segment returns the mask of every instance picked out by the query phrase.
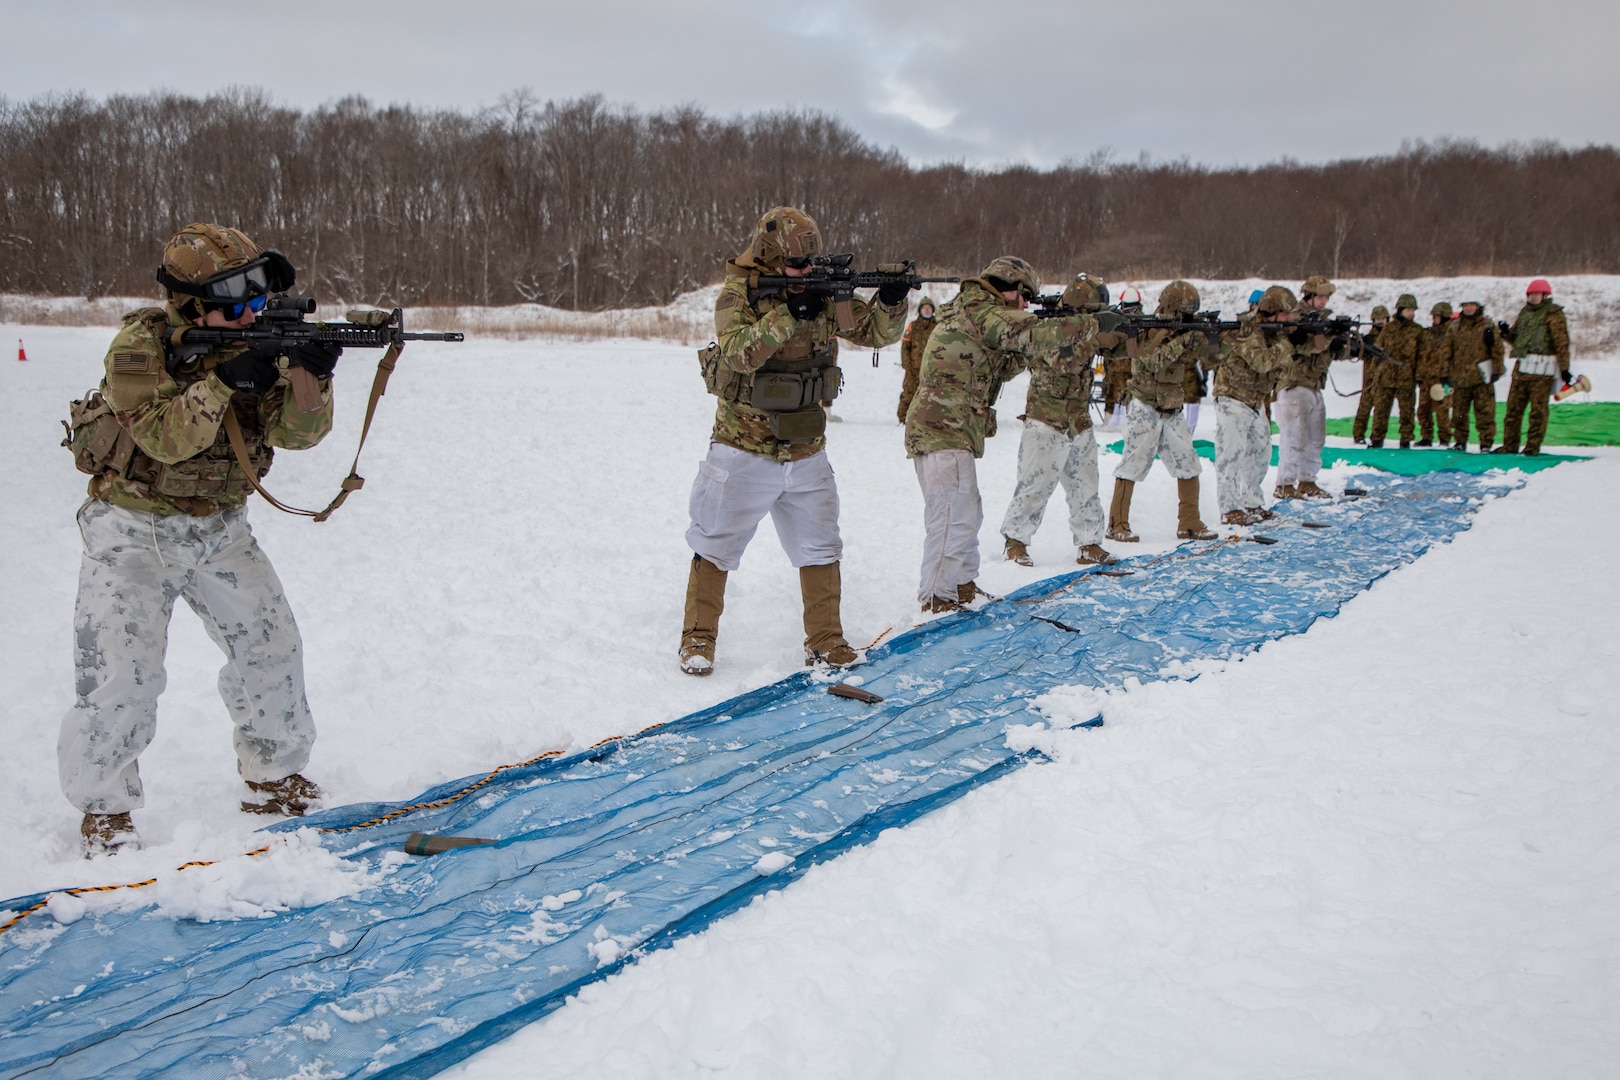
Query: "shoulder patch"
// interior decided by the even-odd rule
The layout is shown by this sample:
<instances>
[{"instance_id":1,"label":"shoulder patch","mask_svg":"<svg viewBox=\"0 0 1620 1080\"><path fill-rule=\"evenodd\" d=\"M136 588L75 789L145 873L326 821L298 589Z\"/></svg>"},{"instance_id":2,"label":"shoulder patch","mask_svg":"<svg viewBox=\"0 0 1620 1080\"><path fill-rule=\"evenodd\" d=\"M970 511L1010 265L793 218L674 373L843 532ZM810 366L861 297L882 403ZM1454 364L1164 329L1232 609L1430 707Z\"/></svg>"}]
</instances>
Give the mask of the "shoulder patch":
<instances>
[{"instance_id":1,"label":"shoulder patch","mask_svg":"<svg viewBox=\"0 0 1620 1080\"><path fill-rule=\"evenodd\" d=\"M111 369L112 374L149 374L156 373L155 357L145 352L133 351L118 351L113 354Z\"/></svg>"}]
</instances>

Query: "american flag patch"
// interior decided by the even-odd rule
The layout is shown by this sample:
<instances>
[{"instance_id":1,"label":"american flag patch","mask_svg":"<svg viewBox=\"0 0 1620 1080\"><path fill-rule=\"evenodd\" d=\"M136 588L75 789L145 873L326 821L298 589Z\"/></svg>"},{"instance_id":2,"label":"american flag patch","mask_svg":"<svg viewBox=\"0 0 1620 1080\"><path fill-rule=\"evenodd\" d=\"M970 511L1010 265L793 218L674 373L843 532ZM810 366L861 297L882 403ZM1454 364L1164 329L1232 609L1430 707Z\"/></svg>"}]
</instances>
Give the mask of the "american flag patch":
<instances>
[{"instance_id":1,"label":"american flag patch","mask_svg":"<svg viewBox=\"0 0 1620 1080\"><path fill-rule=\"evenodd\" d=\"M120 352L114 354L112 369L114 374L131 374L148 373L151 369L151 357L145 353L137 352Z\"/></svg>"}]
</instances>

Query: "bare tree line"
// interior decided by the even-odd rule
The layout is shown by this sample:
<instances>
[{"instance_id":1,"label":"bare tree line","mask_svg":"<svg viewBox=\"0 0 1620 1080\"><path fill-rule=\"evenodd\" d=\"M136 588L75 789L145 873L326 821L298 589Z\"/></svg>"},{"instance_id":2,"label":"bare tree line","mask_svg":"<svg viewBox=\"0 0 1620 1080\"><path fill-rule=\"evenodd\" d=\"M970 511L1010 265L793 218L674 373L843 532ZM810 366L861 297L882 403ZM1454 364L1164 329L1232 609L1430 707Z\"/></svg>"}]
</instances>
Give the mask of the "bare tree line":
<instances>
[{"instance_id":1,"label":"bare tree line","mask_svg":"<svg viewBox=\"0 0 1620 1080\"><path fill-rule=\"evenodd\" d=\"M233 224L289 254L301 270L301 287L323 297L402 306L536 302L579 310L657 304L715 279L764 209L784 203L805 207L821 221L830 245L871 262L906 257L933 271L970 272L999 253L1019 253L1053 278L1083 269L1111 278L1262 277L1293 281L1315 272L1357 277L1620 272L1620 151L1604 145L1570 150L1550 143L1489 149L1470 142L1409 145L1393 156L1310 166L1287 161L1249 168L1212 169L1187 163L1115 163L1102 154L1056 169L911 166L894 151L874 148L834 117L808 110L717 119L690 107L646 114L592 97L543 104L523 91L478 114L342 100L306 112L276 105L262 91L239 89L201 99L163 93L96 100L77 94L0 102L0 291L50 295L148 295L159 244L193 219Z\"/></svg>"}]
</instances>

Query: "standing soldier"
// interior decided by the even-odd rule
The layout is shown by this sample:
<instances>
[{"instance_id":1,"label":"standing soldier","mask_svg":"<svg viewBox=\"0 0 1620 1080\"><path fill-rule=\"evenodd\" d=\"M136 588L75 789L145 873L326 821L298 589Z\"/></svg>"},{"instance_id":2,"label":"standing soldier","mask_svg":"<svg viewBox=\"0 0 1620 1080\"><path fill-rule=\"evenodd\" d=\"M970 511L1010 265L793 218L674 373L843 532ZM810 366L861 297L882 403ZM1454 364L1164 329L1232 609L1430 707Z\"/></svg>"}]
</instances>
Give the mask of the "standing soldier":
<instances>
[{"instance_id":1,"label":"standing soldier","mask_svg":"<svg viewBox=\"0 0 1620 1080\"><path fill-rule=\"evenodd\" d=\"M1199 514L1199 479L1201 465L1182 414L1188 368L1209 352L1209 338L1201 331L1174 332L1162 329L1151 331L1138 356L1133 358L1125 444L1120 465L1116 468L1107 537L1118 542L1137 542L1140 537L1131 530L1129 511L1135 485L1145 479L1156 456L1178 482L1178 539L1213 539L1216 535L1207 529ZM1162 290L1156 313L1161 316L1191 315L1198 311L1200 299L1197 289L1187 281L1175 280Z\"/></svg>"},{"instance_id":2,"label":"standing soldier","mask_svg":"<svg viewBox=\"0 0 1620 1080\"><path fill-rule=\"evenodd\" d=\"M1069 510L1069 525L1080 565L1109 564L1117 560L1100 546L1104 523L1099 495L1098 453L1089 410L1094 379L1093 353L1065 346L1059 349L1049 363L1032 363L1018 457L1018 480L1002 524L1006 558L1026 567L1033 564L1026 547L1039 527L1053 491L1061 482ZM1093 315L1106 309L1109 297L1106 283L1081 273L1063 294L1061 305Z\"/></svg>"},{"instance_id":3,"label":"standing soldier","mask_svg":"<svg viewBox=\"0 0 1620 1080\"><path fill-rule=\"evenodd\" d=\"M162 690L169 619L177 596L186 600L227 658L217 684L234 724L237 767L251 794L241 805L250 811L300 816L321 794L302 774L316 735L305 692L301 639L280 581L249 527L244 501L273 462L273 447L304 450L321 442L332 425L331 377L341 348L310 343L285 358L317 379L320 406L306 413L297 408L275 354L238 346L218 347L185 364L166 347L172 333L192 326L243 330L254 322L269 294L292 288L294 269L281 254L262 249L237 229L198 222L169 239L156 277L165 288L166 307L131 311L106 354L100 393L118 440L94 462L87 499L76 515L84 546L75 617L76 699L61 723L58 754L61 789L84 815L81 830L87 856L138 843L130 812L145 805L137 758L156 734L156 701Z\"/></svg>"},{"instance_id":4,"label":"standing soldier","mask_svg":"<svg viewBox=\"0 0 1620 1080\"><path fill-rule=\"evenodd\" d=\"M853 300L853 329L842 331L828 293L807 290L785 295L754 295L749 283L760 275L802 277L811 272L810 259L824 250L817 222L798 209L777 206L760 218L746 250L726 265L727 274L715 304L716 344L702 353L706 387L719 398L709 451L693 484L686 538L694 553L690 566L679 655L681 671L697 676L711 673L727 575L736 568L762 517L768 512L791 563L799 569L803 609L805 662L844 667L860 659L842 635L839 504L835 477L825 451L826 412L819 402L832 396L840 382L836 335L864 348L880 348L899 340L906 310L907 288L902 282L881 287L874 301ZM798 408L781 407L790 395ZM755 394L757 380L769 392Z\"/></svg>"},{"instance_id":5,"label":"standing soldier","mask_svg":"<svg viewBox=\"0 0 1620 1080\"><path fill-rule=\"evenodd\" d=\"M1369 423L1376 399L1379 372L1377 363L1364 357L1361 367L1361 386L1357 408L1352 427L1352 437L1354 445L1365 445ZM1370 318L1373 325L1372 338L1387 324L1389 317L1388 309L1380 305L1373 307ZM1374 429L1380 444L1386 433L1383 429Z\"/></svg>"},{"instance_id":6,"label":"standing soldier","mask_svg":"<svg viewBox=\"0 0 1620 1080\"><path fill-rule=\"evenodd\" d=\"M1125 425L1126 405L1129 398L1127 387L1131 372L1131 361L1127 343L1123 338L1118 345L1103 351L1104 367L1103 411L1105 416L1105 428L1116 429ZM1116 310L1124 316L1141 315L1143 302L1140 290L1130 285L1122 290Z\"/></svg>"},{"instance_id":7,"label":"standing soldier","mask_svg":"<svg viewBox=\"0 0 1620 1080\"><path fill-rule=\"evenodd\" d=\"M1485 317L1483 305L1477 301L1464 301L1460 306L1460 316L1451 323L1447 341L1451 366L1450 379L1454 390L1452 420L1453 449L1464 453L1467 448L1470 409L1473 411L1480 453L1489 452L1496 434L1495 399L1494 383L1505 373L1503 344L1495 326Z\"/></svg>"},{"instance_id":8,"label":"standing soldier","mask_svg":"<svg viewBox=\"0 0 1620 1080\"><path fill-rule=\"evenodd\" d=\"M1551 285L1546 279L1536 279L1527 286L1526 302L1511 327L1499 322L1500 333L1513 345L1512 356L1515 360L1506 408L1502 445L1496 453L1513 453L1518 450L1521 421L1527 404L1531 415L1523 453L1528 456L1538 456L1547 429L1549 405L1555 373L1560 373L1566 384L1572 381L1567 321L1562 308L1551 302Z\"/></svg>"},{"instance_id":9,"label":"standing soldier","mask_svg":"<svg viewBox=\"0 0 1620 1080\"><path fill-rule=\"evenodd\" d=\"M897 413L899 422L903 425L910 403L916 392L921 361L934 325L935 307L933 301L925 296L919 302L917 318L907 326L902 339L901 360L904 377Z\"/></svg>"},{"instance_id":10,"label":"standing soldier","mask_svg":"<svg viewBox=\"0 0 1620 1080\"><path fill-rule=\"evenodd\" d=\"M1449 325L1452 309L1449 303L1441 301L1431 307L1431 326L1424 329L1417 367L1417 433L1420 437L1417 446L1450 445L1451 388L1450 379Z\"/></svg>"},{"instance_id":11,"label":"standing soldier","mask_svg":"<svg viewBox=\"0 0 1620 1080\"><path fill-rule=\"evenodd\" d=\"M919 388L906 417L906 442L925 500L925 539L918 598L924 612L962 610L982 593L974 583L979 565L978 534L983 517L974 464L995 427L994 402L1002 384L1026 367L1093 355L1099 345L1116 345L1118 336L1109 333L1121 320L1109 311L1042 320L1024 310L1041 289L1034 267L1020 257L1004 256L991 261L978 275L964 281L957 296L942 307L922 365Z\"/></svg>"},{"instance_id":12,"label":"standing soldier","mask_svg":"<svg viewBox=\"0 0 1620 1080\"><path fill-rule=\"evenodd\" d=\"M1399 421L1400 449L1411 448L1414 425L1414 390L1417 364L1422 351L1424 331L1413 320L1417 305L1416 297L1409 293L1400 295L1396 303L1396 317L1377 332L1372 342L1390 356L1387 360L1363 360L1364 366L1370 365L1376 368L1371 446L1380 449L1387 434L1392 403L1399 405Z\"/></svg>"},{"instance_id":13,"label":"standing soldier","mask_svg":"<svg viewBox=\"0 0 1620 1080\"><path fill-rule=\"evenodd\" d=\"M1333 356L1332 347L1325 335L1296 330L1290 336L1293 356L1281 367L1276 398L1276 418L1279 429L1279 461L1275 498L1329 498L1315 482L1321 466L1321 454L1325 441L1325 407L1322 391ZM1300 322L1326 320L1331 313L1326 303L1336 287L1324 277L1314 274L1303 283L1297 317Z\"/></svg>"},{"instance_id":14,"label":"standing soldier","mask_svg":"<svg viewBox=\"0 0 1620 1080\"><path fill-rule=\"evenodd\" d=\"M1263 292L1255 307L1239 316L1239 329L1222 333L1220 350L1214 359L1215 377L1217 501L1224 525L1252 525L1275 515L1264 507L1263 482L1270 464L1271 430L1268 408L1277 373L1293 353L1281 330L1261 325L1293 322L1297 301L1292 291L1276 284Z\"/></svg>"}]
</instances>

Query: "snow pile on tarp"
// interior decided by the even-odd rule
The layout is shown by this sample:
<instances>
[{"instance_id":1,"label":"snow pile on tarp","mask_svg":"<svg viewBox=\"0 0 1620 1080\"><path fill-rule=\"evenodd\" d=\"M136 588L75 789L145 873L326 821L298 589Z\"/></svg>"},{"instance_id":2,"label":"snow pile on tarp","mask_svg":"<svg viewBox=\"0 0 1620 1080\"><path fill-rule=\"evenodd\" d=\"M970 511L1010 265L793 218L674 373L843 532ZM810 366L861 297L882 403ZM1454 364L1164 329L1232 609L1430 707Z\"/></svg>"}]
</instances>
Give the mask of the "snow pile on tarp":
<instances>
[{"instance_id":1,"label":"snow pile on tarp","mask_svg":"<svg viewBox=\"0 0 1620 1080\"><path fill-rule=\"evenodd\" d=\"M405 806L374 804L336 809L276 828L269 858L309 860L308 882L291 887L211 868L186 869L238 884L240 896L167 888L167 899L144 890L27 896L0 905L14 913L48 902L0 937L0 1071L6 1075L429 1076L546 1013L641 950L687 935L824 860L1032 759L1043 720L1036 698L1060 686L1118 689L1128 681L1183 677L1310 626L1389 572L1464 529L1478 503L1523 481L1446 472L1411 479L1367 476L1368 497L1331 504L1289 503L1265 531L1271 546L1233 538L1044 581L980 610L935 621L874 650L855 680L885 699L875 706L828 695L825 681L802 674L634 737L434 789ZM484 837L498 842L413 861L398 850L410 832ZM334 873L335 854L353 873Z\"/></svg>"}]
</instances>

